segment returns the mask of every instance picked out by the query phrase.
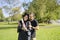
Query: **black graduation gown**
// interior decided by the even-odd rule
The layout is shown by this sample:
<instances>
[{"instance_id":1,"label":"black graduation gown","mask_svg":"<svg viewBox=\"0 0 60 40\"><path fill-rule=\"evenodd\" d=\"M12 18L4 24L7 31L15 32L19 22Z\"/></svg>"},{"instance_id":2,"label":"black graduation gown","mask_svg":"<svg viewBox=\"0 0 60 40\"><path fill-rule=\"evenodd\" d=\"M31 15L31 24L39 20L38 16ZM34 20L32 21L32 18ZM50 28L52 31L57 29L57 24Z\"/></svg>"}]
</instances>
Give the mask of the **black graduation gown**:
<instances>
[{"instance_id":1,"label":"black graduation gown","mask_svg":"<svg viewBox=\"0 0 60 40\"><path fill-rule=\"evenodd\" d=\"M28 40L28 38L27 31L24 31L20 28L22 28L22 22L23 21L19 21L19 22L21 25L20 27L19 25L17 30L18 34L18 40ZM29 25L27 21L24 22L26 26L26 23Z\"/></svg>"}]
</instances>

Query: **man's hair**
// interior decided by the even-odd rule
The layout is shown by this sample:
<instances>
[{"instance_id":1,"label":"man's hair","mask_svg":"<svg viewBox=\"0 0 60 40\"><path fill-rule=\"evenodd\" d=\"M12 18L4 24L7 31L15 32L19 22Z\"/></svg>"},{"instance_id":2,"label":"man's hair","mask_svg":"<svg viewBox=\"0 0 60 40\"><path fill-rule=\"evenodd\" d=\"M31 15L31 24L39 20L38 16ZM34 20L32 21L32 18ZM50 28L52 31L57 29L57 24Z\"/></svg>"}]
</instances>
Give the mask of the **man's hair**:
<instances>
[{"instance_id":1,"label":"man's hair","mask_svg":"<svg viewBox=\"0 0 60 40\"><path fill-rule=\"evenodd\" d=\"M33 14L31 15L35 16L36 15L32 12L31 11L29 15Z\"/></svg>"}]
</instances>

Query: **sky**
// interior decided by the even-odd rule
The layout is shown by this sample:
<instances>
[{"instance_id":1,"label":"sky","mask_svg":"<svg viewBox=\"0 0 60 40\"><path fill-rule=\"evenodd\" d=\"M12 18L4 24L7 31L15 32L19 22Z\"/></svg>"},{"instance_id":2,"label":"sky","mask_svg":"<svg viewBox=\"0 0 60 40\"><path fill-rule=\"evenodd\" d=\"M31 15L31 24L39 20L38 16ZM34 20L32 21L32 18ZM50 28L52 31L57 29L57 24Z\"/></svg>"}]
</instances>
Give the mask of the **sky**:
<instances>
[{"instance_id":1,"label":"sky","mask_svg":"<svg viewBox=\"0 0 60 40\"><path fill-rule=\"evenodd\" d=\"M10 11L10 8L9 11L7 7L7 9L2 6L10 7L9 8L11 7L9 6L14 7L15 7L19 6L20 8L21 13L25 11L23 7L22 6L23 1L24 2L29 3L29 1L32 2L32 0L17 0L19 1L15 0L11 0L13 1L9 0L11 4L8 4L10 3L6 0L0 0L0 8L4 8L2 9L3 11L3 13L5 17L9 17L9 16L8 12ZM15 6L13 6L13 5L14 5Z\"/></svg>"}]
</instances>

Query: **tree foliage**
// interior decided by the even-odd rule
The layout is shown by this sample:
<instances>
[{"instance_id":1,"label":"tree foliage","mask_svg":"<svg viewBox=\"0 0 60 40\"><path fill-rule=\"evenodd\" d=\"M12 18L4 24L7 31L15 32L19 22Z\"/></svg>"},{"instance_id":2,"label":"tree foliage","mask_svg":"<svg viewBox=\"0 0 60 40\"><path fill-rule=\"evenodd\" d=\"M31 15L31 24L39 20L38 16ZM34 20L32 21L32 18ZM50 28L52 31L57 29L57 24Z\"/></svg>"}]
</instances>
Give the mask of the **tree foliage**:
<instances>
[{"instance_id":1,"label":"tree foliage","mask_svg":"<svg viewBox=\"0 0 60 40\"><path fill-rule=\"evenodd\" d=\"M36 15L36 19L40 21L41 22L46 22L50 20L55 20L59 18L60 18L58 15L59 15L59 11L56 10L58 10L60 10L60 9L59 9L60 7L58 8L57 1L58 0L33 0L30 4L30 6L28 8L28 12L34 12Z\"/></svg>"},{"instance_id":2,"label":"tree foliage","mask_svg":"<svg viewBox=\"0 0 60 40\"><path fill-rule=\"evenodd\" d=\"M21 14L19 12L18 14L14 14L12 17L12 21L19 21L21 18Z\"/></svg>"},{"instance_id":3,"label":"tree foliage","mask_svg":"<svg viewBox=\"0 0 60 40\"><path fill-rule=\"evenodd\" d=\"M4 19L4 17L2 12L2 8L0 8L0 21L3 21Z\"/></svg>"}]
</instances>

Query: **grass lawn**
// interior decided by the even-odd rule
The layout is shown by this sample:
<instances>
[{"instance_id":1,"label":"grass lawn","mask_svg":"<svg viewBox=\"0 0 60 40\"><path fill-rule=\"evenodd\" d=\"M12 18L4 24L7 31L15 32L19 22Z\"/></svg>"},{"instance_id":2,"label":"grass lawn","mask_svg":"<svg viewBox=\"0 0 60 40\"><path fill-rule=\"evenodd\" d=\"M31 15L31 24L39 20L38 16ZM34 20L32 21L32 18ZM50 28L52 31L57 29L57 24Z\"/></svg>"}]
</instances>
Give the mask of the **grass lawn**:
<instances>
[{"instance_id":1,"label":"grass lawn","mask_svg":"<svg viewBox=\"0 0 60 40\"><path fill-rule=\"evenodd\" d=\"M12 23L8 25L8 23L6 22L0 22L0 40L17 40L18 35L17 32L17 27L16 29L17 25L18 24L13 24L12 26Z\"/></svg>"},{"instance_id":2,"label":"grass lawn","mask_svg":"<svg viewBox=\"0 0 60 40\"><path fill-rule=\"evenodd\" d=\"M40 30L38 30L36 36L37 34L37 40L60 40L60 27L56 27L54 28L40 28Z\"/></svg>"},{"instance_id":3,"label":"grass lawn","mask_svg":"<svg viewBox=\"0 0 60 40\"><path fill-rule=\"evenodd\" d=\"M59 27L57 26L52 28L45 27L47 28L43 27L40 27L39 31L38 29L36 33L37 40L60 40L60 25ZM18 36L17 29L17 27L16 29L17 25L0 25L0 40L17 40Z\"/></svg>"}]
</instances>

